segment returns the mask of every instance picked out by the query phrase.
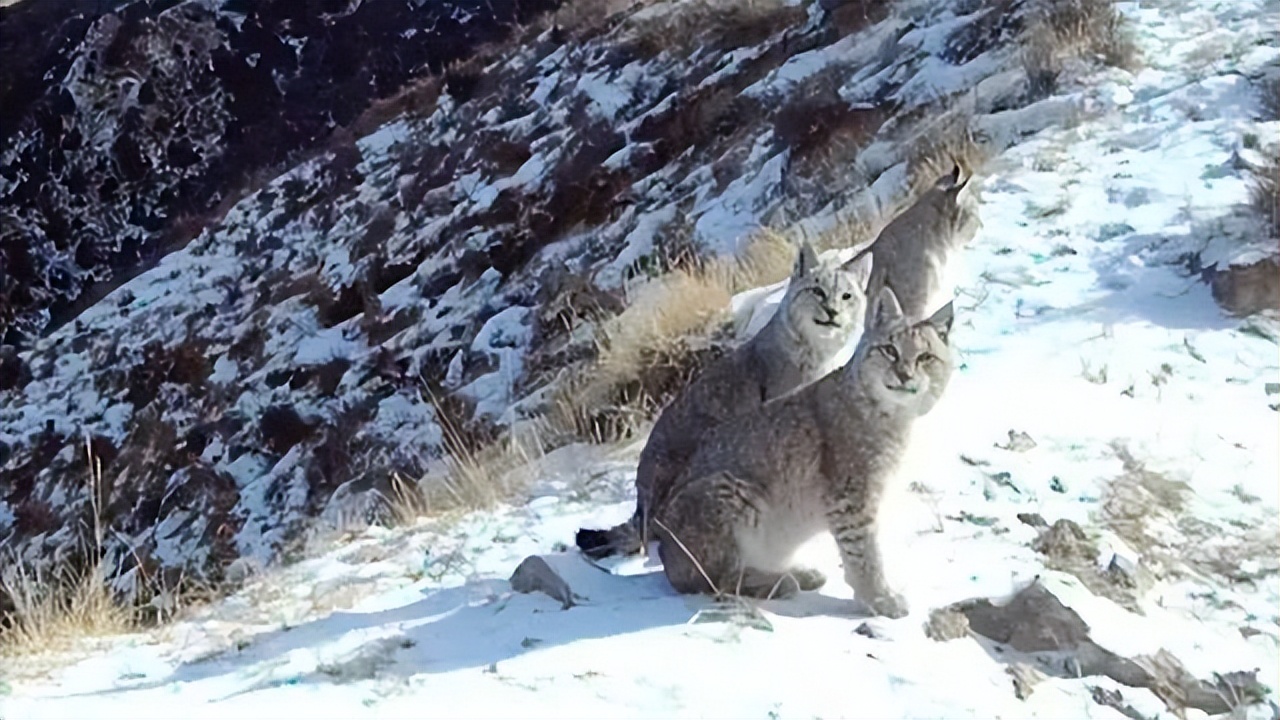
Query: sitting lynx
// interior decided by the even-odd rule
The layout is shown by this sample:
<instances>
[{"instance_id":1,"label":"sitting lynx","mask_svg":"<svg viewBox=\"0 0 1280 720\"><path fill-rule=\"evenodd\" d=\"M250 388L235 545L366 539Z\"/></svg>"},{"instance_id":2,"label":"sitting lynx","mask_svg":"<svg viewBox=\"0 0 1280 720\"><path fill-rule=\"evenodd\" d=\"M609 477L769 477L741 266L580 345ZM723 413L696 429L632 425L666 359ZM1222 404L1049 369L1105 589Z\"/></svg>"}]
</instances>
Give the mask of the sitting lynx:
<instances>
[{"instance_id":1,"label":"sitting lynx","mask_svg":"<svg viewBox=\"0 0 1280 720\"><path fill-rule=\"evenodd\" d=\"M877 516L885 484L899 463L914 419L930 411L945 389L952 369L947 339L953 319L951 303L923 322L909 323L892 290L885 288L875 297L864 334L852 360L842 369L751 414L725 422L706 434L696 454L654 513L655 530L666 575L677 590L686 593L718 591L761 597L779 597L822 586L826 580L818 572L791 565L796 548L824 529L834 533L843 561L846 582L854 589L855 599L877 614L899 618L907 613L906 601L887 586L877 535Z\"/></svg>"},{"instance_id":2,"label":"sitting lynx","mask_svg":"<svg viewBox=\"0 0 1280 720\"><path fill-rule=\"evenodd\" d=\"M704 432L727 419L756 409L765 403L807 385L831 371L833 359L862 325L866 303L865 289L873 261L870 255L841 265L821 262L807 243L800 250L788 288L772 319L747 343L709 366L662 412L641 455L636 475L637 508L631 519L609 530L579 529L575 543L588 556L597 558L639 552L653 535L648 513L695 451Z\"/></svg>"}]
</instances>

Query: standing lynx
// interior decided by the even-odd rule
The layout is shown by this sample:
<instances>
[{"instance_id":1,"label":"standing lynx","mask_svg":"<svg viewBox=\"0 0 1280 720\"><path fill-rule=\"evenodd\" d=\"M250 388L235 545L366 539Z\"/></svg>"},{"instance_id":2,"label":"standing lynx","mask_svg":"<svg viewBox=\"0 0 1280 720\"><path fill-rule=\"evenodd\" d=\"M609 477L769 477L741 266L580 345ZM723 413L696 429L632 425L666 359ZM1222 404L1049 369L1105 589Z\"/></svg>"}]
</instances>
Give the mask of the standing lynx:
<instances>
[{"instance_id":1,"label":"standing lynx","mask_svg":"<svg viewBox=\"0 0 1280 720\"><path fill-rule=\"evenodd\" d=\"M948 265L955 251L972 240L981 224L972 192L964 192L972 177L962 177L961 167L957 164L951 173L937 180L927 192L886 226L871 246L861 251L858 256L869 254L875 259L868 294L872 298L881 287L888 286L893 290L907 318L917 321L949 301L954 293L954 283L948 279Z\"/></svg>"},{"instance_id":2,"label":"standing lynx","mask_svg":"<svg viewBox=\"0 0 1280 720\"><path fill-rule=\"evenodd\" d=\"M862 325L866 304L865 288L873 262L869 255L840 265L821 262L807 243L801 247L788 288L772 319L751 340L711 365L661 413L640 456L636 477L637 507L631 519L609 530L579 529L575 543L586 555L598 558L617 553L626 554L638 552L653 534L649 524L649 511L692 456L704 432L728 419L755 410L765 403L807 385L831 371L834 358Z\"/></svg>"},{"instance_id":3,"label":"standing lynx","mask_svg":"<svg viewBox=\"0 0 1280 720\"><path fill-rule=\"evenodd\" d=\"M733 419L710 431L662 504L655 508L655 525L665 572L675 589L687 593L717 591L761 597L784 596L823 585L821 573L792 565L796 548L824 529L834 534L843 560L845 581L854 589L855 599L877 614L899 618L907 613L906 603L886 582L878 539L877 516L886 484L902 457L913 421L933 408L947 385L951 371L948 337L953 317L950 302L924 322L909 323L892 290L885 288L875 297L867 327L852 360L844 368L752 414Z\"/></svg>"}]
</instances>

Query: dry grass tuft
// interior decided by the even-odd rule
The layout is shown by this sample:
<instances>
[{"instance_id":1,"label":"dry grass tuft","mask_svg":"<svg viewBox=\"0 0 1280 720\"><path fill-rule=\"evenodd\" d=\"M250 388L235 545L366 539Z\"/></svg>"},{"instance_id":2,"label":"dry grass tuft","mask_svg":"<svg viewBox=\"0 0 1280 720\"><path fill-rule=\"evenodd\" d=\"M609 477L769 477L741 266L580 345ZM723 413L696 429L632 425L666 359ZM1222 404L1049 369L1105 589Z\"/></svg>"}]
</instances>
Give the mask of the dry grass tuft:
<instances>
[{"instance_id":1,"label":"dry grass tuft","mask_svg":"<svg viewBox=\"0 0 1280 720\"><path fill-rule=\"evenodd\" d=\"M1237 525L1223 526L1199 518L1187 510L1191 495L1186 484L1146 468L1123 447L1116 444L1115 449L1124 464L1124 472L1110 482L1103 492L1099 521L1127 544L1141 554L1142 562L1160 577L1169 576L1177 577L1196 576L1213 577L1233 583L1255 583L1280 574L1280 536L1273 518Z\"/></svg>"},{"instance_id":2,"label":"dry grass tuft","mask_svg":"<svg viewBox=\"0 0 1280 720\"><path fill-rule=\"evenodd\" d=\"M1109 482L1102 495L1099 521L1129 546L1141 553L1143 560L1158 570L1170 573L1176 564L1176 559L1169 550L1177 542L1174 530L1168 518L1180 516L1186 505L1189 489L1185 482L1172 480L1160 473L1149 470L1122 445L1117 443L1112 447L1123 463L1124 472Z\"/></svg>"},{"instance_id":3,"label":"dry grass tuft","mask_svg":"<svg viewBox=\"0 0 1280 720\"><path fill-rule=\"evenodd\" d=\"M102 562L106 528L102 521L109 486L104 482L103 463L95 452L93 440L86 436L85 445L88 473L87 481L92 523L92 537L84 540L85 556L92 558L87 568L64 562L53 577L15 556L9 558L0 574L0 608L12 607L8 615L0 615L0 657L16 657L45 654L67 648L79 639L122 633L135 625L139 616L113 593L108 580L106 564Z\"/></svg>"},{"instance_id":4,"label":"dry grass tuft","mask_svg":"<svg viewBox=\"0 0 1280 720\"><path fill-rule=\"evenodd\" d=\"M596 331L596 360L560 386L552 403L552 427L598 441L627 437L659 408L669 394L685 384L703 363L717 356L721 350L709 338L724 319L733 294L748 288L774 283L786 278L794 261L795 246L785 235L763 230L751 238L737 255L703 261L689 255L678 260L678 268L635 289L625 310L602 323Z\"/></svg>"},{"instance_id":5,"label":"dry grass tuft","mask_svg":"<svg viewBox=\"0 0 1280 720\"><path fill-rule=\"evenodd\" d=\"M641 4L644 0L565 0L551 15L551 23L556 27L571 33L576 33L598 28L615 15Z\"/></svg>"},{"instance_id":6,"label":"dry grass tuft","mask_svg":"<svg viewBox=\"0 0 1280 720\"><path fill-rule=\"evenodd\" d=\"M88 472L87 486L90 516L79 549L50 573L15 556L6 558L0 569L0 656L13 658L45 655L71 648L78 640L124 633L149 625L170 622L191 607L215 598L218 592L208 584L185 576L148 572L148 564L134 550L131 570L120 563L111 571L106 548L108 533L128 545L127 541L104 522L104 508L110 503L113 484L104 475L104 464L93 438L86 437L85 449Z\"/></svg>"},{"instance_id":7,"label":"dry grass tuft","mask_svg":"<svg viewBox=\"0 0 1280 720\"><path fill-rule=\"evenodd\" d=\"M110 590L106 569L100 564L83 571L66 570L51 578L14 558L0 578L0 590L12 604L14 609L11 617L0 624L0 657L12 658L44 654L67 649L79 639L125 633L135 626L136 614L121 604Z\"/></svg>"},{"instance_id":8,"label":"dry grass tuft","mask_svg":"<svg viewBox=\"0 0 1280 720\"><path fill-rule=\"evenodd\" d=\"M522 488L512 471L529 464L541 455L543 445L537 428L520 428L499 436L481 439L466 430L446 412L440 410L443 403L432 395L432 402L437 409L436 418L442 430L444 454L441 461L413 482L398 473L392 473L386 500L389 519L399 525L411 524L419 518L436 516L453 511L489 508L512 497Z\"/></svg>"},{"instance_id":9,"label":"dry grass tuft","mask_svg":"<svg viewBox=\"0 0 1280 720\"><path fill-rule=\"evenodd\" d=\"M654 56L666 51L690 57L704 47L723 51L759 44L777 32L803 22L807 14L803 6L787 4L781 0L686 0L682 2L656 3L629 19L635 49L643 55Z\"/></svg>"},{"instance_id":10,"label":"dry grass tuft","mask_svg":"<svg viewBox=\"0 0 1280 720\"><path fill-rule=\"evenodd\" d=\"M1110 0L1043 0L1030 15L1023 50L1023 62L1029 78L1033 97L1046 97L1056 89L1059 77L1069 61L1076 59L1096 60L1110 66L1132 70L1137 68L1139 53L1123 17Z\"/></svg>"}]
</instances>

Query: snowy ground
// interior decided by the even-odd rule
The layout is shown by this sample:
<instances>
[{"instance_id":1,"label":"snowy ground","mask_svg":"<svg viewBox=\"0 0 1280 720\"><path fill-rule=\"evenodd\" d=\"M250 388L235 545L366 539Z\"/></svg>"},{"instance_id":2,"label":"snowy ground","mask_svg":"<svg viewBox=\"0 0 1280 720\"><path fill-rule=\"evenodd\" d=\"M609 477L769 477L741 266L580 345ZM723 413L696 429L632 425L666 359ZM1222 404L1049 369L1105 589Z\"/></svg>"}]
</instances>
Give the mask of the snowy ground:
<instances>
[{"instance_id":1,"label":"snowy ground","mask_svg":"<svg viewBox=\"0 0 1280 720\"><path fill-rule=\"evenodd\" d=\"M236 596L159 632L111 641L55 673L34 676L18 668L0 693L0 718L253 717L265 712L313 717L1122 717L1090 698L1094 688L1122 689L1125 703L1145 717L1172 717L1153 694L1096 677L1045 679L1025 701L1017 698L1003 658L972 638L936 643L921 631L930 609L969 598L1005 596L1040 573L1066 585L1030 546L1037 532L1017 519L1019 512L1075 521L1102 534L1100 564L1144 550L1161 556L1165 578L1143 596L1141 616L1110 605L1086 615L1100 644L1125 655L1168 649L1198 677L1253 668L1272 690L1280 671L1280 585L1274 553L1280 504L1277 416L1264 385L1280 380L1274 320L1227 320L1201 283L1178 266L1183 253L1199 249L1232 257L1247 241L1230 237L1247 195L1245 180L1229 161L1248 133L1275 140L1278 124L1256 122L1256 101L1241 73L1278 59L1274 38L1261 45L1260 30L1280 23L1274 4L1231 2L1129 9L1149 67L1134 76L1116 71L1099 80L1101 102L1077 126L1043 131L997 157L984 180L983 228L964 257L955 336L961 367L941 404L921 425L891 511L891 578L913 606L910 617L894 621L856 616L829 537L816 540L811 553L833 580L822 592L760 605L764 623L690 621L710 600L675 595L660 572L633 558L608 575L563 550L580 525L604 525L626 516L637 448L564 447L526 470L534 479L529 503L398 531L372 530L318 558L268 574ZM1102 522L1124 470L1117 444L1152 471L1189 486L1183 507L1144 506L1155 548L1129 549ZM505 578L529 554L543 554L584 600L567 611L547 596L513 594ZM1244 558L1226 578L1210 560L1230 551ZM1010 430L1035 441L1010 446Z\"/></svg>"}]
</instances>

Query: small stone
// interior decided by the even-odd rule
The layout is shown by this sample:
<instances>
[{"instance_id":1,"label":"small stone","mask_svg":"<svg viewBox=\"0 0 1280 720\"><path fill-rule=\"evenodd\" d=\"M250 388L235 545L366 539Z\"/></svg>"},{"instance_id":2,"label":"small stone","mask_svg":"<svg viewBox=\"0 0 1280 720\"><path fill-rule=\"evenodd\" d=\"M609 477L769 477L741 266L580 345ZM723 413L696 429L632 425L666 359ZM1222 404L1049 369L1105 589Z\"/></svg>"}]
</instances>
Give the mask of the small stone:
<instances>
[{"instance_id":1,"label":"small stone","mask_svg":"<svg viewBox=\"0 0 1280 720\"><path fill-rule=\"evenodd\" d=\"M1046 520L1038 513L1018 513L1016 518L1024 524L1036 529L1047 529L1049 526Z\"/></svg>"},{"instance_id":2,"label":"small stone","mask_svg":"<svg viewBox=\"0 0 1280 720\"><path fill-rule=\"evenodd\" d=\"M1033 440L1029 434L1021 431L1016 431L1012 429L1008 431L1008 443L1004 445L995 444L995 447L1013 452L1025 452L1036 447L1037 443Z\"/></svg>"},{"instance_id":3,"label":"small stone","mask_svg":"<svg viewBox=\"0 0 1280 720\"><path fill-rule=\"evenodd\" d=\"M1113 554L1105 570L1112 582L1127 588L1137 588L1139 581L1139 568L1136 562L1119 554Z\"/></svg>"},{"instance_id":4,"label":"small stone","mask_svg":"<svg viewBox=\"0 0 1280 720\"><path fill-rule=\"evenodd\" d=\"M857 634L868 638L875 639L879 637L871 626L867 623L863 622L853 631Z\"/></svg>"},{"instance_id":5,"label":"small stone","mask_svg":"<svg viewBox=\"0 0 1280 720\"><path fill-rule=\"evenodd\" d=\"M574 606L576 596L566 582L540 557L535 555L525 558L512 574L509 581L513 590L523 593L541 592L561 602L564 610Z\"/></svg>"},{"instance_id":6,"label":"small stone","mask_svg":"<svg viewBox=\"0 0 1280 720\"><path fill-rule=\"evenodd\" d=\"M1058 519L1053 525L1042 531L1039 537L1032 544L1032 549L1058 561L1073 561L1083 563L1091 563L1097 556L1097 547L1078 524L1069 519Z\"/></svg>"}]
</instances>

